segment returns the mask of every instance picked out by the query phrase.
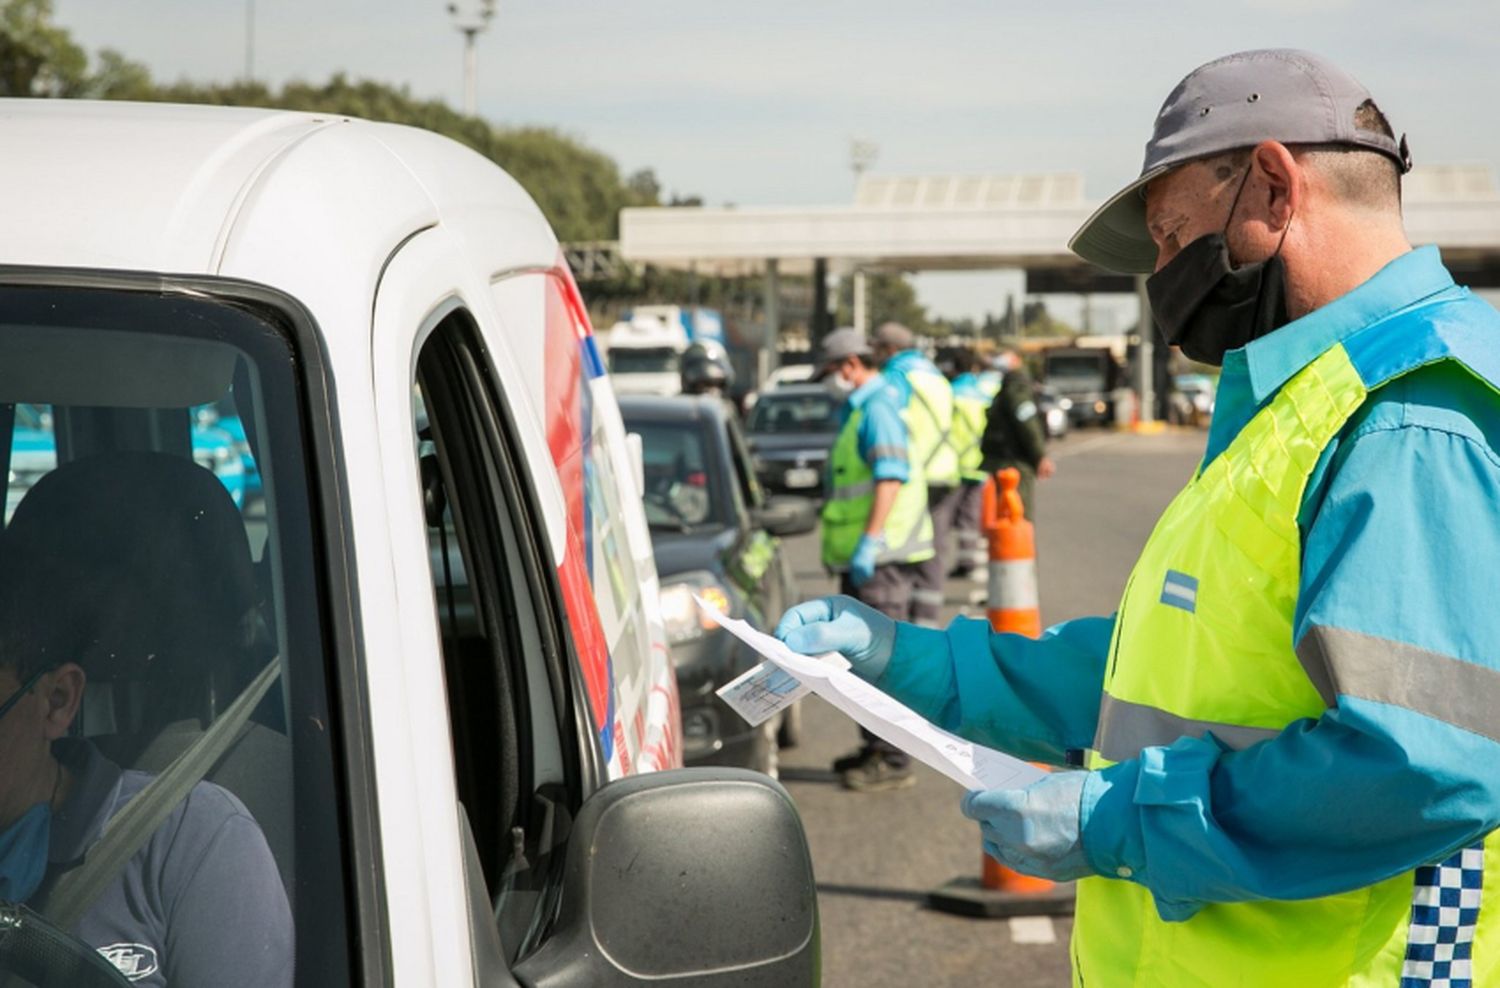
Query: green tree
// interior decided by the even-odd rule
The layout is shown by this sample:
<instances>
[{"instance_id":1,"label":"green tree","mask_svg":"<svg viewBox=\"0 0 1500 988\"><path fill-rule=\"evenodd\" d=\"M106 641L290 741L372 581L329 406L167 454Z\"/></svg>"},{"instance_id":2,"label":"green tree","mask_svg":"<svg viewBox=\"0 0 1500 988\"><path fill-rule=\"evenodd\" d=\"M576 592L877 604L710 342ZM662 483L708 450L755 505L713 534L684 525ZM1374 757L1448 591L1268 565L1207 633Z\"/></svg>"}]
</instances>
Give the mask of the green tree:
<instances>
[{"instance_id":1,"label":"green tree","mask_svg":"<svg viewBox=\"0 0 1500 988\"><path fill-rule=\"evenodd\" d=\"M1036 299L1024 304L1021 311L1021 335L1027 337L1076 336L1078 331L1071 325L1051 315L1044 301Z\"/></svg>"},{"instance_id":2,"label":"green tree","mask_svg":"<svg viewBox=\"0 0 1500 988\"><path fill-rule=\"evenodd\" d=\"M933 327L925 308L917 299L915 290L904 274L887 272L869 272L866 276L866 302L869 324L873 328L887 321L899 322L917 333L930 333ZM836 323L841 326L853 325L853 276L841 278L838 293Z\"/></svg>"},{"instance_id":3,"label":"green tree","mask_svg":"<svg viewBox=\"0 0 1500 988\"><path fill-rule=\"evenodd\" d=\"M3 0L0 4L0 96L13 97L56 96L76 96L83 90L87 72L87 56L83 48L73 42L69 32L51 23L53 8L51 0Z\"/></svg>"}]
</instances>

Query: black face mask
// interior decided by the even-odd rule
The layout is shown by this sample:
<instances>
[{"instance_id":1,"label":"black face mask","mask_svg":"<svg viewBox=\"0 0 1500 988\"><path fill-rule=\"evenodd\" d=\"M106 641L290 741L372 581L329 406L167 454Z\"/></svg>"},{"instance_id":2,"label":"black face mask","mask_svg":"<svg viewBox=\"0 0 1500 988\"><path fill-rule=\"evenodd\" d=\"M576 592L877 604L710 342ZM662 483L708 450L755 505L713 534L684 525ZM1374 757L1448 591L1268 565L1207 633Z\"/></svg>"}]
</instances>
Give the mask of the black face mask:
<instances>
[{"instance_id":1,"label":"black face mask","mask_svg":"<svg viewBox=\"0 0 1500 988\"><path fill-rule=\"evenodd\" d=\"M1184 354L1197 362L1220 366L1227 351L1238 348L1290 322L1286 307L1286 276L1279 243L1275 254L1267 260L1235 267L1231 262L1225 231L1201 236L1179 252L1167 265L1147 279L1146 287L1153 315L1168 342L1181 348ZM1225 229L1232 220L1239 198L1238 190Z\"/></svg>"}]
</instances>

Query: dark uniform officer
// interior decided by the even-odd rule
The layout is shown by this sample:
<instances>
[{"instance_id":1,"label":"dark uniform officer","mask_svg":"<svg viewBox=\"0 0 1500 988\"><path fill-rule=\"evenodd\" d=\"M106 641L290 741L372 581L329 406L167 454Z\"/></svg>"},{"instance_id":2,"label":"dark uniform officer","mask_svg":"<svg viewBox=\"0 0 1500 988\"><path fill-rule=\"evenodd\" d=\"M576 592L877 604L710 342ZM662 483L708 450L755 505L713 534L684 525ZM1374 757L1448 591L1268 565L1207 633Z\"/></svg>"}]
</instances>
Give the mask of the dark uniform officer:
<instances>
[{"instance_id":1,"label":"dark uniform officer","mask_svg":"<svg viewBox=\"0 0 1500 988\"><path fill-rule=\"evenodd\" d=\"M1044 479L1053 473L1053 463L1045 455L1046 436L1043 420L1035 400L1032 381L1021 366L1019 355L1012 351L1005 351L999 357L1003 370L1000 390L989 410L981 443L984 471L989 474L1012 466L1020 472L1020 493L1027 518L1035 520L1034 487L1038 475Z\"/></svg>"}]
</instances>

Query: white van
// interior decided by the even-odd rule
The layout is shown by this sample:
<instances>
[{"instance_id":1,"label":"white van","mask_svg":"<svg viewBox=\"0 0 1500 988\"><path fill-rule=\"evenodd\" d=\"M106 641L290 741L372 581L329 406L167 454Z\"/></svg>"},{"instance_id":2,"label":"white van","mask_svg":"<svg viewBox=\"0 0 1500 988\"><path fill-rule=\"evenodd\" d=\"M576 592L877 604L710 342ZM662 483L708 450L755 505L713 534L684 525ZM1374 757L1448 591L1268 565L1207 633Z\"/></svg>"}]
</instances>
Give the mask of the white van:
<instances>
[{"instance_id":1,"label":"white van","mask_svg":"<svg viewBox=\"0 0 1500 988\"><path fill-rule=\"evenodd\" d=\"M0 529L1 813L36 779L54 780L32 809L52 811L42 883L0 906L0 973L47 984L416 985L816 984L818 917L806 839L787 794L764 776L730 770L682 770L678 703L634 462L583 305L543 216L516 182L478 154L425 131L329 116L228 108L0 99L0 483L7 483L27 407L26 441L52 450ZM194 453L193 423L209 410L236 418L263 496L238 502ZM32 850L0 864L0 887L36 862L36 841L0 842Z\"/></svg>"}]
</instances>

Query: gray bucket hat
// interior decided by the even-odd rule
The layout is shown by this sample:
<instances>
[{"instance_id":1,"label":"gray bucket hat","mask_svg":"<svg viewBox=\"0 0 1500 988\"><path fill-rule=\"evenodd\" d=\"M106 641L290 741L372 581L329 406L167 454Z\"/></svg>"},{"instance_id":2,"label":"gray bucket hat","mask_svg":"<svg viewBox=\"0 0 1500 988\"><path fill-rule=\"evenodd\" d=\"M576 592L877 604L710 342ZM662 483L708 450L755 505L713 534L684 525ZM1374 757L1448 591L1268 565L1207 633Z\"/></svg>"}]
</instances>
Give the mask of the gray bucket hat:
<instances>
[{"instance_id":1,"label":"gray bucket hat","mask_svg":"<svg viewBox=\"0 0 1500 988\"><path fill-rule=\"evenodd\" d=\"M821 378L830 364L840 362L852 356L870 357L871 350L868 340L859 330L853 327L843 327L832 331L824 338L817 352L817 377Z\"/></svg>"},{"instance_id":2,"label":"gray bucket hat","mask_svg":"<svg viewBox=\"0 0 1500 988\"><path fill-rule=\"evenodd\" d=\"M1384 133L1356 127L1356 111L1372 99L1368 90L1349 74L1320 55L1286 48L1238 52L1196 68L1170 93L1158 113L1140 176L1105 202L1073 236L1068 247L1087 261L1118 272L1150 273L1158 252L1146 228L1144 195L1146 184L1186 162L1274 140L1285 144L1330 144L1363 147L1389 156L1404 173L1411 166L1404 136L1398 141Z\"/></svg>"}]
</instances>

